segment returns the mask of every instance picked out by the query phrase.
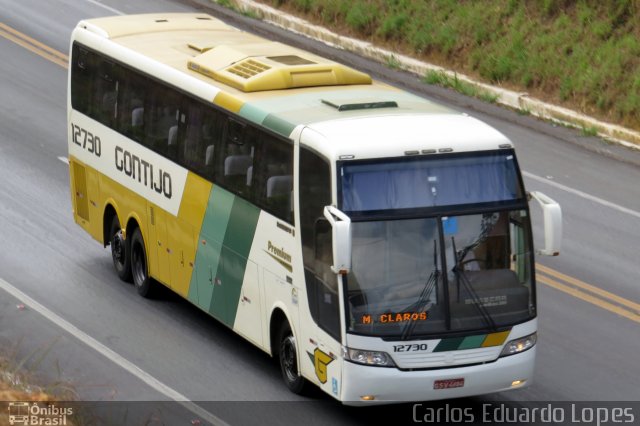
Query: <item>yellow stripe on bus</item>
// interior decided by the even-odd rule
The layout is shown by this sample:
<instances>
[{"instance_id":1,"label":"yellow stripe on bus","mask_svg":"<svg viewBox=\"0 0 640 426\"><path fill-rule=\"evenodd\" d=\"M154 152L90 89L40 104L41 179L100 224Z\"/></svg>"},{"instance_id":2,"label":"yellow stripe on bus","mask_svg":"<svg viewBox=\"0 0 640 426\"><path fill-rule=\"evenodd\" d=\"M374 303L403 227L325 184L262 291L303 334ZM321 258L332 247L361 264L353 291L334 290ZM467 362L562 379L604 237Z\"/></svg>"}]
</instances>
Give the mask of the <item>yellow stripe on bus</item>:
<instances>
[{"instance_id":1,"label":"yellow stripe on bus","mask_svg":"<svg viewBox=\"0 0 640 426\"><path fill-rule=\"evenodd\" d=\"M487 335L482 344L481 347L489 347L502 345L507 338L511 330L507 330L502 332L494 333Z\"/></svg>"},{"instance_id":2,"label":"yellow stripe on bus","mask_svg":"<svg viewBox=\"0 0 640 426\"><path fill-rule=\"evenodd\" d=\"M189 172L187 178L181 204L179 210L178 217L183 220L189 223L201 225L204 217L212 187L212 184L194 173ZM199 229L196 229L197 233L199 233Z\"/></svg>"},{"instance_id":3,"label":"yellow stripe on bus","mask_svg":"<svg viewBox=\"0 0 640 426\"><path fill-rule=\"evenodd\" d=\"M215 104L225 109L235 113L238 113L244 104L245 103L241 100L224 92L219 92L213 100Z\"/></svg>"}]
</instances>

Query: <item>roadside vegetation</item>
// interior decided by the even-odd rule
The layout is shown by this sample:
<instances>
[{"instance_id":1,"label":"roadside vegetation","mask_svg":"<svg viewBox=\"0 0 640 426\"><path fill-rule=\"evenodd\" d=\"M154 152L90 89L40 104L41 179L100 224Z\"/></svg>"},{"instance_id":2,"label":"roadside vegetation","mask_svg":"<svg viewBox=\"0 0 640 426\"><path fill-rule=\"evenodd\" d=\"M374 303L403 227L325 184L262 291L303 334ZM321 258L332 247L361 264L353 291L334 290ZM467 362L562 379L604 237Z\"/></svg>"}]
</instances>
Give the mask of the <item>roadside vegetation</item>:
<instances>
[{"instance_id":1,"label":"roadside vegetation","mask_svg":"<svg viewBox=\"0 0 640 426\"><path fill-rule=\"evenodd\" d=\"M528 93L533 96L635 129L640 129L640 0L601 1L597 0L420 0L258 0L329 28L336 32L373 42L389 49L464 73L485 82ZM464 90L455 80L438 75L426 75L425 82Z\"/></svg>"},{"instance_id":2,"label":"roadside vegetation","mask_svg":"<svg viewBox=\"0 0 640 426\"><path fill-rule=\"evenodd\" d=\"M17 372L14 366L5 358L0 358L0 401L52 401L53 397L49 394L39 387L29 384L30 380L27 378L26 374Z\"/></svg>"},{"instance_id":3,"label":"roadside vegetation","mask_svg":"<svg viewBox=\"0 0 640 426\"><path fill-rule=\"evenodd\" d=\"M13 355L5 353L0 354L0 425L10 424L8 407L10 402L38 402L41 407L61 401L68 401L75 400L75 391L69 384L62 381L57 381L46 386L41 386L37 384L41 381L28 371L36 369L48 353L50 348L45 348L34 352L20 361L15 361ZM66 424L72 426L77 423L71 420L67 420ZM28 363L31 368L26 368ZM62 375L58 370L58 376Z\"/></svg>"}]
</instances>

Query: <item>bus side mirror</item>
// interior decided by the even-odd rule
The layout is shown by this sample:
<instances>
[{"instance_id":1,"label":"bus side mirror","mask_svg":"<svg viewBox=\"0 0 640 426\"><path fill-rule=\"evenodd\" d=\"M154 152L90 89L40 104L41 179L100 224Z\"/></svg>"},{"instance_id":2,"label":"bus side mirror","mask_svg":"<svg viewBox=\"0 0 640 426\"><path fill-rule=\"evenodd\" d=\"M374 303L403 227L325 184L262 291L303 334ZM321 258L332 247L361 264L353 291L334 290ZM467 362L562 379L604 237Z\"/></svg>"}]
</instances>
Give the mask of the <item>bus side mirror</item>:
<instances>
[{"instance_id":1,"label":"bus side mirror","mask_svg":"<svg viewBox=\"0 0 640 426\"><path fill-rule=\"evenodd\" d=\"M555 201L544 194L536 191L530 192L530 196L536 200L541 206L543 211L544 229L544 235L545 245L544 249L536 251L539 254L553 256L559 255L561 245L562 233L562 214L560 205Z\"/></svg>"},{"instance_id":2,"label":"bus side mirror","mask_svg":"<svg viewBox=\"0 0 640 426\"><path fill-rule=\"evenodd\" d=\"M345 275L348 274L351 268L351 222L349 217L333 206L325 206L324 211L324 215L332 227L333 259L332 271L337 274Z\"/></svg>"}]
</instances>

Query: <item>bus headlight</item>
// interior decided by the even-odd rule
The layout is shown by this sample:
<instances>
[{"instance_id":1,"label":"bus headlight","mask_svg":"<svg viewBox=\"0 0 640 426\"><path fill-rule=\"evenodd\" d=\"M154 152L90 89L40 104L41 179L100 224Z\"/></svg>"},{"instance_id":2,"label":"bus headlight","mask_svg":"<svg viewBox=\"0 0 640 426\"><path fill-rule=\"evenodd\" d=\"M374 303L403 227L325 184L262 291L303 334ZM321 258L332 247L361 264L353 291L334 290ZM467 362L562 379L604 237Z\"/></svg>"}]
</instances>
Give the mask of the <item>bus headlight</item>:
<instances>
[{"instance_id":1,"label":"bus headlight","mask_svg":"<svg viewBox=\"0 0 640 426\"><path fill-rule=\"evenodd\" d=\"M531 348L536 344L537 338L537 333L533 333L529 335L521 338L520 338L509 341L505 346L502 351L500 356L502 357L517 354L525 351Z\"/></svg>"},{"instance_id":2,"label":"bus headlight","mask_svg":"<svg viewBox=\"0 0 640 426\"><path fill-rule=\"evenodd\" d=\"M348 348L343 348L343 352L346 359L359 364L374 366L389 367L395 367L395 364L391 358L386 352L378 351L370 351Z\"/></svg>"}]
</instances>

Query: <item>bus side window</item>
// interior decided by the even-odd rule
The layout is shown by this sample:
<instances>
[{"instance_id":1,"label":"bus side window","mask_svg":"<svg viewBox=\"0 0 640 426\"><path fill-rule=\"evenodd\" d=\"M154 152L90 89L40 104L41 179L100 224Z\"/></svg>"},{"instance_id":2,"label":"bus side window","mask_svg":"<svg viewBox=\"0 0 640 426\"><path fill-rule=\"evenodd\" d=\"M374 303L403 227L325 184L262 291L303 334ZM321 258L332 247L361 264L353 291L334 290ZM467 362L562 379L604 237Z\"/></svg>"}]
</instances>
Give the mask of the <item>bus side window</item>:
<instances>
[{"instance_id":1,"label":"bus side window","mask_svg":"<svg viewBox=\"0 0 640 426\"><path fill-rule=\"evenodd\" d=\"M191 170L208 179L212 179L214 175L215 165L215 149L216 145L220 146L221 132L220 126L222 118L221 114L215 110L195 100L189 99L181 114L180 126L183 129L179 139L178 156L180 163Z\"/></svg>"},{"instance_id":2,"label":"bus side window","mask_svg":"<svg viewBox=\"0 0 640 426\"><path fill-rule=\"evenodd\" d=\"M216 153L222 148L223 127L225 116L218 111L210 107L206 107L201 127L202 141L202 145L204 152L204 162L205 172L204 176L210 179L214 178L217 165L217 158Z\"/></svg>"},{"instance_id":3,"label":"bus side window","mask_svg":"<svg viewBox=\"0 0 640 426\"><path fill-rule=\"evenodd\" d=\"M144 121L145 126L144 145L156 152L164 156L175 159L171 157L170 144L176 141L171 139L173 135L177 136L177 130L179 114L179 109L182 96L176 91L168 88L156 82L147 81L149 91L146 94L146 101L144 107Z\"/></svg>"},{"instance_id":4,"label":"bus side window","mask_svg":"<svg viewBox=\"0 0 640 426\"><path fill-rule=\"evenodd\" d=\"M247 182L248 173L253 165L253 158L255 151L255 141L250 140L245 136L246 125L229 117L226 124L225 135L222 150L222 155L221 162L222 166L218 172L218 181L226 188L237 194L247 198L249 197L251 182Z\"/></svg>"},{"instance_id":5,"label":"bus side window","mask_svg":"<svg viewBox=\"0 0 640 426\"><path fill-rule=\"evenodd\" d=\"M126 136L139 142L143 142L145 127L145 102L148 91L147 83L146 79L137 73L130 70L123 69L122 76L119 84L121 95L117 106L118 110L117 130Z\"/></svg>"},{"instance_id":6,"label":"bus side window","mask_svg":"<svg viewBox=\"0 0 640 426\"><path fill-rule=\"evenodd\" d=\"M260 161L256 162L255 167L251 169L251 177L254 185L255 203L280 218L288 222L293 223L292 193L293 189L293 145L268 134L260 134L261 144Z\"/></svg>"},{"instance_id":7,"label":"bus side window","mask_svg":"<svg viewBox=\"0 0 640 426\"><path fill-rule=\"evenodd\" d=\"M71 90L71 97L72 107L76 110L84 114L89 115L89 109L92 93L92 85L93 65L90 52L74 43L72 50Z\"/></svg>"},{"instance_id":8,"label":"bus side window","mask_svg":"<svg viewBox=\"0 0 640 426\"><path fill-rule=\"evenodd\" d=\"M92 52L74 44L72 51L72 59L71 98L73 108L95 119L106 126L113 127L115 123L118 87L117 76L117 66L113 63Z\"/></svg>"},{"instance_id":9,"label":"bus side window","mask_svg":"<svg viewBox=\"0 0 640 426\"><path fill-rule=\"evenodd\" d=\"M203 118L204 112L202 107L194 101L190 101L186 111L186 115L184 132L179 145L179 151L182 157L184 166L202 175L205 163L205 156L202 132Z\"/></svg>"},{"instance_id":10,"label":"bus side window","mask_svg":"<svg viewBox=\"0 0 640 426\"><path fill-rule=\"evenodd\" d=\"M117 66L113 63L102 59L98 64L98 72L94 87L93 94L94 98L92 104L93 106L92 117L108 127L113 128L117 117L117 111L116 111L118 91L117 72Z\"/></svg>"}]
</instances>

